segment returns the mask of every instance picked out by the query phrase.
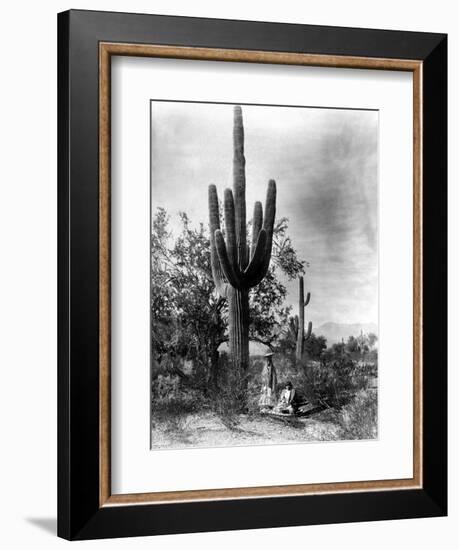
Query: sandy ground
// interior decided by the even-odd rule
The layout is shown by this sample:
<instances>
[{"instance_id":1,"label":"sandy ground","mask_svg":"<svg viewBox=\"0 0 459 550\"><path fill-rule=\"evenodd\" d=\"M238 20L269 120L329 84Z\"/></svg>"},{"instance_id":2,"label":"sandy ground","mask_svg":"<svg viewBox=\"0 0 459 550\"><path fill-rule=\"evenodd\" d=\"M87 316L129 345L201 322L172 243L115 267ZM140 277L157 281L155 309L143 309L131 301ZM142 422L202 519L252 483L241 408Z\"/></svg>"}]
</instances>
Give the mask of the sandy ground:
<instances>
[{"instance_id":1,"label":"sandy ground","mask_svg":"<svg viewBox=\"0 0 459 550\"><path fill-rule=\"evenodd\" d=\"M239 415L231 421L225 420L211 412L197 414L188 414L157 425L153 421L152 436L152 448L217 447L273 444L286 443L298 443L308 441L330 441L339 439L340 427L326 419L326 415L321 413L305 418L280 419L262 415Z\"/></svg>"}]
</instances>

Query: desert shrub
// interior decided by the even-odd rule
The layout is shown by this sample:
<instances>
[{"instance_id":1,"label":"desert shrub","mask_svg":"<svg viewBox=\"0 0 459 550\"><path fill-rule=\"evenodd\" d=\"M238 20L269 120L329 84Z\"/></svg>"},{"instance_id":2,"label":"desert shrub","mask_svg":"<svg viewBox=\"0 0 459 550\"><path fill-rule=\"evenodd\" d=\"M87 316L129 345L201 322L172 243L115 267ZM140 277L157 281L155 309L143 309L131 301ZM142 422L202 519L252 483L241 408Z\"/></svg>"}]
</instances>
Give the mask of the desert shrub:
<instances>
[{"instance_id":1,"label":"desert shrub","mask_svg":"<svg viewBox=\"0 0 459 550\"><path fill-rule=\"evenodd\" d=\"M212 410L220 416L236 414L242 413L247 414L259 413L259 408L258 404L261 390L262 371L264 366L264 357L260 355L251 356L249 362L249 367L248 372L244 375L235 371L227 354L224 352L220 354L219 365L218 385L217 388L210 388L208 393ZM283 366L276 360L276 368L279 377L279 371L283 372ZM278 361L284 361L280 357Z\"/></svg>"},{"instance_id":2,"label":"desert shrub","mask_svg":"<svg viewBox=\"0 0 459 550\"><path fill-rule=\"evenodd\" d=\"M378 413L377 402L377 392L372 390L364 391L363 390L356 393L353 399L339 411L336 414L336 420L340 427L340 439L354 440L369 439L373 439L377 438Z\"/></svg>"},{"instance_id":3,"label":"desert shrub","mask_svg":"<svg viewBox=\"0 0 459 550\"><path fill-rule=\"evenodd\" d=\"M244 402L240 398L240 392L229 387L227 388L217 390L214 396L210 398L209 402L211 411L218 416L222 423L229 429L234 429L239 423L239 414L245 412L246 408Z\"/></svg>"},{"instance_id":4,"label":"desert shrub","mask_svg":"<svg viewBox=\"0 0 459 550\"><path fill-rule=\"evenodd\" d=\"M306 361L302 363L302 370L297 383L308 400L315 404L339 409L351 401L357 392L368 387L369 376L365 369L345 353L340 350L338 353L331 353L323 354L320 361Z\"/></svg>"},{"instance_id":5,"label":"desert shrub","mask_svg":"<svg viewBox=\"0 0 459 550\"><path fill-rule=\"evenodd\" d=\"M248 380L248 375L243 375L237 372L230 372L228 375L227 384L221 388L221 386L209 394L209 398L211 403L211 408L218 414L227 414L227 415L245 412L247 408Z\"/></svg>"},{"instance_id":6,"label":"desert shrub","mask_svg":"<svg viewBox=\"0 0 459 550\"><path fill-rule=\"evenodd\" d=\"M159 420L164 417L174 417L194 412L198 409L198 401L195 396L186 396L178 398L162 399L152 400L152 415L155 419Z\"/></svg>"},{"instance_id":7,"label":"desert shrub","mask_svg":"<svg viewBox=\"0 0 459 550\"><path fill-rule=\"evenodd\" d=\"M183 396L164 399L158 398L153 398L151 412L152 429L159 429L163 432L170 434L174 434L174 439L186 441L188 431L187 424L188 415L194 413L199 409L198 402L195 395L187 395Z\"/></svg>"},{"instance_id":8,"label":"desert shrub","mask_svg":"<svg viewBox=\"0 0 459 550\"><path fill-rule=\"evenodd\" d=\"M230 358L226 352L221 352L219 358L217 384L206 388L205 401L209 409L217 415L226 426L230 428L237 423L237 416L238 414L247 412L247 400L249 384L249 373L243 374L234 370Z\"/></svg>"},{"instance_id":9,"label":"desert shrub","mask_svg":"<svg viewBox=\"0 0 459 550\"><path fill-rule=\"evenodd\" d=\"M176 425L180 419L188 414L196 412L203 406L201 391L192 384L188 382L188 378L185 380L173 372L173 364L167 364L167 368L162 365L152 365L152 372L153 374L151 384L151 405L152 421L153 425L163 423L172 425Z\"/></svg>"}]
</instances>

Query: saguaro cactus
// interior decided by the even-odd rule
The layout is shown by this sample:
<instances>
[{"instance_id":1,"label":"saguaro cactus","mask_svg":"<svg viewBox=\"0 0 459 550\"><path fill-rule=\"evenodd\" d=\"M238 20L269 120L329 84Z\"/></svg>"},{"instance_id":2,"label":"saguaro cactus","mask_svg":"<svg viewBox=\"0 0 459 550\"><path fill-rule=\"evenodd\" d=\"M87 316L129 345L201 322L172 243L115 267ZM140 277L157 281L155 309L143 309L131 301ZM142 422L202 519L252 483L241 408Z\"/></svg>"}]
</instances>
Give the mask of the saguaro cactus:
<instances>
[{"instance_id":1,"label":"saguaro cactus","mask_svg":"<svg viewBox=\"0 0 459 550\"><path fill-rule=\"evenodd\" d=\"M233 144L233 189L224 189L224 206L225 238L220 227L219 205L217 191L215 185L209 185L209 207L210 229L211 263L213 277L217 290L221 296L228 298L229 312L229 348L234 368L243 376L248 368L249 356L249 289L259 284L268 271L271 256L276 203L276 185L274 180L269 180L266 200L264 217L261 203L257 201L254 206L251 244L249 247L247 235L245 185L244 131L241 106L234 106Z\"/></svg>"},{"instance_id":2,"label":"saguaro cactus","mask_svg":"<svg viewBox=\"0 0 459 550\"><path fill-rule=\"evenodd\" d=\"M310 338L312 330L312 322L308 322L308 328L306 336L304 333L304 311L305 307L309 304L311 294L308 292L305 301L304 296L304 279L301 275L299 278L299 306L297 326L297 335L296 354L296 358L298 361L301 360L304 352L304 343Z\"/></svg>"}]
</instances>

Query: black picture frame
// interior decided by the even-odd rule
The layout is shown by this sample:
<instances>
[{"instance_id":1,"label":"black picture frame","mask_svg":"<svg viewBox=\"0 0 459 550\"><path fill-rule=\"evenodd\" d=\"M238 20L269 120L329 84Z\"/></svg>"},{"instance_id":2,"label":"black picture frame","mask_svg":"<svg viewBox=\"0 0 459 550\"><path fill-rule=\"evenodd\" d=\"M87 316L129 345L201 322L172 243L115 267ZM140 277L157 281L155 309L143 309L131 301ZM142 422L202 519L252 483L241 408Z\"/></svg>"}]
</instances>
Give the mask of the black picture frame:
<instances>
[{"instance_id":1,"label":"black picture frame","mask_svg":"<svg viewBox=\"0 0 459 550\"><path fill-rule=\"evenodd\" d=\"M58 535L71 540L349 522L442 516L447 514L447 213L447 35L441 34L347 28L72 10L58 14ZM175 46L304 53L422 61L422 165L423 169L422 228L422 355L423 359L422 414L422 488L295 496L111 506L100 506L99 289L99 42L171 45Z\"/></svg>"}]
</instances>

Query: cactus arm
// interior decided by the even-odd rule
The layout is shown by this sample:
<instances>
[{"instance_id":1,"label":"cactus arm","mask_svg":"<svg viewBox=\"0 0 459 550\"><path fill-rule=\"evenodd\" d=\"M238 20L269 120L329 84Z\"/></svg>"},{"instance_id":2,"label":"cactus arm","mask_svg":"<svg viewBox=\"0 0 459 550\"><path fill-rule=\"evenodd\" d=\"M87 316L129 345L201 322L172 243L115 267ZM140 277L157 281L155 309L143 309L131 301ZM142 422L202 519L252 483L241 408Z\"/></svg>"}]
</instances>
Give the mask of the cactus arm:
<instances>
[{"instance_id":1,"label":"cactus arm","mask_svg":"<svg viewBox=\"0 0 459 550\"><path fill-rule=\"evenodd\" d=\"M253 219L252 228L252 238L251 251L250 258L252 258L254 254L258 239L258 234L262 228L263 220L263 211L261 202L256 201L254 207Z\"/></svg>"},{"instance_id":2,"label":"cactus arm","mask_svg":"<svg viewBox=\"0 0 459 550\"><path fill-rule=\"evenodd\" d=\"M244 142L244 132L242 114L242 110L240 106L235 106L234 110L233 141L233 190L235 206L235 220L238 254L238 262L239 268L243 271L247 264L247 250L246 246L247 242L246 227L246 209L245 190L246 186L245 171Z\"/></svg>"},{"instance_id":3,"label":"cactus arm","mask_svg":"<svg viewBox=\"0 0 459 550\"><path fill-rule=\"evenodd\" d=\"M305 307L309 304L311 295L310 292L308 292L306 298L305 302L304 303L304 307Z\"/></svg>"},{"instance_id":4,"label":"cactus arm","mask_svg":"<svg viewBox=\"0 0 459 550\"><path fill-rule=\"evenodd\" d=\"M210 185L208 191L209 207L210 243L211 267L213 279L218 293L222 298L226 298L228 296L229 286L223 275L216 247L215 238L215 231L220 229L220 222L218 197L215 185Z\"/></svg>"},{"instance_id":5,"label":"cactus arm","mask_svg":"<svg viewBox=\"0 0 459 550\"><path fill-rule=\"evenodd\" d=\"M300 317L305 314L302 311L305 305L304 302L304 278L303 276L299 276L299 282L298 280L299 286L299 313Z\"/></svg>"},{"instance_id":6,"label":"cactus arm","mask_svg":"<svg viewBox=\"0 0 459 550\"><path fill-rule=\"evenodd\" d=\"M249 287L257 286L265 276L268 270L271 257L273 237L274 226L276 207L276 184L274 180L269 180L265 208L265 214L263 222L263 228L266 232L267 237L266 238L265 252L262 264L258 272L253 275L251 279L246 282Z\"/></svg>"},{"instance_id":7,"label":"cactus arm","mask_svg":"<svg viewBox=\"0 0 459 550\"><path fill-rule=\"evenodd\" d=\"M213 234L216 229L220 229L219 209L218 198L216 187L213 183L208 188L208 193L209 215L209 222L211 234Z\"/></svg>"},{"instance_id":8,"label":"cactus arm","mask_svg":"<svg viewBox=\"0 0 459 550\"><path fill-rule=\"evenodd\" d=\"M265 261L268 265L271 257L272 244L273 236L274 225L276 210L276 184L274 180L269 180L265 208L265 215L263 225L263 227L267 233L268 240L267 241L267 257Z\"/></svg>"},{"instance_id":9,"label":"cactus arm","mask_svg":"<svg viewBox=\"0 0 459 550\"><path fill-rule=\"evenodd\" d=\"M307 332L304 339L307 340L309 340L310 337L312 332L312 322L310 321L309 320Z\"/></svg>"},{"instance_id":10,"label":"cactus arm","mask_svg":"<svg viewBox=\"0 0 459 550\"><path fill-rule=\"evenodd\" d=\"M240 290L244 287L241 279L235 271L229 259L225 242L223 235L220 229L215 230L215 245L217 250L218 258L220 262L221 269L226 279L230 285L236 289Z\"/></svg>"},{"instance_id":11,"label":"cactus arm","mask_svg":"<svg viewBox=\"0 0 459 550\"><path fill-rule=\"evenodd\" d=\"M252 258L249 264L244 273L244 281L249 281L253 279L263 266L264 257L266 250L266 245L267 235L265 230L261 229L259 233L258 238Z\"/></svg>"},{"instance_id":12,"label":"cactus arm","mask_svg":"<svg viewBox=\"0 0 459 550\"><path fill-rule=\"evenodd\" d=\"M224 194L224 208L225 218L226 240L226 247L229 261L236 275L240 280L241 274L238 263L238 253L236 232L235 223L235 209L234 205L233 194L230 189L225 189Z\"/></svg>"}]
</instances>

